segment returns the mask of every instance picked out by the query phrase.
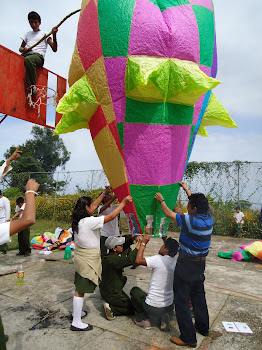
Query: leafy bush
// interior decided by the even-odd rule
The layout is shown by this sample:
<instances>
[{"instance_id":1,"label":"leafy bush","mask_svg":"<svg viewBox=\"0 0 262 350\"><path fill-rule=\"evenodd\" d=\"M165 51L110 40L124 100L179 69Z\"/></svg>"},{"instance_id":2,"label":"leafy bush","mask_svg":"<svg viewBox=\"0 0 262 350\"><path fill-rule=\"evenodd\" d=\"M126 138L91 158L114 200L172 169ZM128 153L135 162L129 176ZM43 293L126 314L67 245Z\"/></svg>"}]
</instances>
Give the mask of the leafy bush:
<instances>
[{"instance_id":1,"label":"leafy bush","mask_svg":"<svg viewBox=\"0 0 262 350\"><path fill-rule=\"evenodd\" d=\"M3 195L8 198L11 199L17 198L23 196L22 192L18 189L20 188L13 187L9 187L11 188L8 188L3 191Z\"/></svg>"}]
</instances>

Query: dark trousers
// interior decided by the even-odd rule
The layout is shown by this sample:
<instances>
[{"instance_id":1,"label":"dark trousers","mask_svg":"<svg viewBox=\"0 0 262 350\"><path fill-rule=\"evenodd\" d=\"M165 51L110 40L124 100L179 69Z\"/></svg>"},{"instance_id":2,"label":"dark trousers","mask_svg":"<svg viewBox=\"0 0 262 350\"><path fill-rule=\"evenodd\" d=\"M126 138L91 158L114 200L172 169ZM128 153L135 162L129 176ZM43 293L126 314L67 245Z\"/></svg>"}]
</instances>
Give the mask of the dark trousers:
<instances>
[{"instance_id":1,"label":"dark trousers","mask_svg":"<svg viewBox=\"0 0 262 350\"><path fill-rule=\"evenodd\" d=\"M107 248L105 246L105 242L108 237L100 236L100 247L101 255L101 259L104 259L102 258L106 255L107 251Z\"/></svg>"},{"instance_id":2,"label":"dark trousers","mask_svg":"<svg viewBox=\"0 0 262 350\"><path fill-rule=\"evenodd\" d=\"M115 295L111 295L105 294L100 290L100 292L103 299L104 300L109 304L112 311L115 316L127 315L134 314L134 308L130 298L128 296L123 290ZM123 276L123 286L126 284L127 278L126 276Z\"/></svg>"},{"instance_id":3,"label":"dark trousers","mask_svg":"<svg viewBox=\"0 0 262 350\"><path fill-rule=\"evenodd\" d=\"M204 279L205 261L189 261L179 258L177 264L174 277L174 299L176 316L180 331L180 339L187 343L197 343L195 328L193 324L189 303L189 298L191 299L195 320L195 325L198 330L205 332L209 330L209 318L205 295L204 284Z\"/></svg>"},{"instance_id":4,"label":"dark trousers","mask_svg":"<svg viewBox=\"0 0 262 350\"><path fill-rule=\"evenodd\" d=\"M26 229L19 232L18 233L19 252L22 254L30 253L31 252L30 243L30 230L31 229L27 228Z\"/></svg>"},{"instance_id":5,"label":"dark trousers","mask_svg":"<svg viewBox=\"0 0 262 350\"><path fill-rule=\"evenodd\" d=\"M134 314L134 309L131 300L126 293L122 291L122 293L114 296L107 296L106 298L102 298L110 305L110 307L112 310L114 315L117 316L126 315L130 315Z\"/></svg>"},{"instance_id":6,"label":"dark trousers","mask_svg":"<svg viewBox=\"0 0 262 350\"><path fill-rule=\"evenodd\" d=\"M169 314L170 318L173 314L173 304L167 307L163 307L159 308L155 307L149 305L145 302L147 295L143 290L138 287L133 287L130 292L131 300L135 310L135 317L138 322L149 319L152 326L160 327L162 318L165 314Z\"/></svg>"},{"instance_id":7,"label":"dark trousers","mask_svg":"<svg viewBox=\"0 0 262 350\"><path fill-rule=\"evenodd\" d=\"M2 245L0 245L0 252L6 253L8 246L6 243Z\"/></svg>"},{"instance_id":8,"label":"dark trousers","mask_svg":"<svg viewBox=\"0 0 262 350\"><path fill-rule=\"evenodd\" d=\"M5 337L4 330L1 318L1 315L0 317L0 350L6 350L6 342Z\"/></svg>"},{"instance_id":9,"label":"dark trousers","mask_svg":"<svg viewBox=\"0 0 262 350\"><path fill-rule=\"evenodd\" d=\"M26 70L26 87L28 87L32 85L36 85L36 66L42 67L44 63L44 59L43 56L37 53L33 53L29 52L22 55L23 56L25 57L24 63Z\"/></svg>"}]
</instances>

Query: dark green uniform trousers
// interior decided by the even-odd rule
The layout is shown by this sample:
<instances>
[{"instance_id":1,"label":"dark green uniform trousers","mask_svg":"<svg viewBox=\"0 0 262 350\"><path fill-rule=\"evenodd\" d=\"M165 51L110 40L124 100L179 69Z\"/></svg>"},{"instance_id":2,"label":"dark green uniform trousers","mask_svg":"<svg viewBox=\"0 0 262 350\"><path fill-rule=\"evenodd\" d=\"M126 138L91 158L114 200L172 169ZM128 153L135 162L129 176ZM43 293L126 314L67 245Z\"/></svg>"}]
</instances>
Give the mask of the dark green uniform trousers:
<instances>
[{"instance_id":1,"label":"dark green uniform trousers","mask_svg":"<svg viewBox=\"0 0 262 350\"><path fill-rule=\"evenodd\" d=\"M138 287L133 287L130 292L130 293L132 304L135 310L135 316L137 321L140 322L149 319L152 326L160 327L162 318L167 312L171 318L173 314L173 304L167 307L163 307L159 308L155 307L149 305L145 302L147 295L143 290Z\"/></svg>"},{"instance_id":2,"label":"dark green uniform trousers","mask_svg":"<svg viewBox=\"0 0 262 350\"><path fill-rule=\"evenodd\" d=\"M44 63L44 59L43 56L37 53L33 53L29 52L22 55L23 56L25 57L24 63L26 70L26 87L28 87L32 85L36 85L36 66L42 67Z\"/></svg>"},{"instance_id":3,"label":"dark green uniform trousers","mask_svg":"<svg viewBox=\"0 0 262 350\"><path fill-rule=\"evenodd\" d=\"M26 229L19 232L18 233L19 252L22 254L30 253L31 252L30 243L30 230L31 229L27 228Z\"/></svg>"},{"instance_id":4,"label":"dark green uniform trousers","mask_svg":"<svg viewBox=\"0 0 262 350\"><path fill-rule=\"evenodd\" d=\"M6 350L6 344L4 330L1 318L1 315L0 318L0 350Z\"/></svg>"}]
</instances>

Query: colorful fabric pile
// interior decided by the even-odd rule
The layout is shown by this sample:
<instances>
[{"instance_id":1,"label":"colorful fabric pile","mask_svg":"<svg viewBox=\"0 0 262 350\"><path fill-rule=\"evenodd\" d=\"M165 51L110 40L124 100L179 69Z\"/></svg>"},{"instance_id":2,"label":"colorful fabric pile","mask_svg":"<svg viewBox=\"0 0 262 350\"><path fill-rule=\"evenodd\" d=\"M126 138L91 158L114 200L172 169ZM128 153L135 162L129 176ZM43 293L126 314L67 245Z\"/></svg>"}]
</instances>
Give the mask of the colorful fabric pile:
<instances>
[{"instance_id":1,"label":"colorful fabric pile","mask_svg":"<svg viewBox=\"0 0 262 350\"><path fill-rule=\"evenodd\" d=\"M64 249L68 246L70 246L70 248L75 249L75 244L72 240L72 235L70 231L71 230L64 230L61 228L57 228L54 234L47 232L42 235L34 237L31 241L31 244L34 249L45 250L50 251L58 249L60 250Z\"/></svg>"},{"instance_id":2,"label":"colorful fabric pile","mask_svg":"<svg viewBox=\"0 0 262 350\"><path fill-rule=\"evenodd\" d=\"M256 241L249 244L240 246L240 249L230 251L222 252L218 252L218 256L222 258L231 259L235 261L250 261L255 257L261 260L262 260L262 240L260 241Z\"/></svg>"}]
</instances>

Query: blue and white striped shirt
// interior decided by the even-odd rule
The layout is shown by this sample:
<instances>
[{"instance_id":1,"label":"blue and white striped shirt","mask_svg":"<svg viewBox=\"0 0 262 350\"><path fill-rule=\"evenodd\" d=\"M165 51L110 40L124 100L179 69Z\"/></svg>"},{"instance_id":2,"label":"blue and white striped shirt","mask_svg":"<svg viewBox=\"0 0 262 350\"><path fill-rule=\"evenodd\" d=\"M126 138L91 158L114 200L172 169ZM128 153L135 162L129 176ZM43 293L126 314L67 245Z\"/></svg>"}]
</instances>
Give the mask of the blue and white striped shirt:
<instances>
[{"instance_id":1,"label":"blue and white striped shirt","mask_svg":"<svg viewBox=\"0 0 262 350\"><path fill-rule=\"evenodd\" d=\"M183 214L177 214L176 217L177 224L182 228L179 240L180 248L180 256L201 257L208 256L209 249L211 242L211 236L213 228L213 217L208 213L206 214L197 214L193 215Z\"/></svg>"}]
</instances>

